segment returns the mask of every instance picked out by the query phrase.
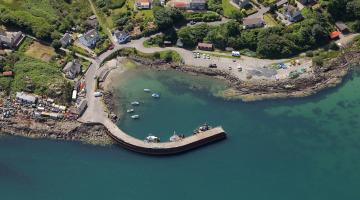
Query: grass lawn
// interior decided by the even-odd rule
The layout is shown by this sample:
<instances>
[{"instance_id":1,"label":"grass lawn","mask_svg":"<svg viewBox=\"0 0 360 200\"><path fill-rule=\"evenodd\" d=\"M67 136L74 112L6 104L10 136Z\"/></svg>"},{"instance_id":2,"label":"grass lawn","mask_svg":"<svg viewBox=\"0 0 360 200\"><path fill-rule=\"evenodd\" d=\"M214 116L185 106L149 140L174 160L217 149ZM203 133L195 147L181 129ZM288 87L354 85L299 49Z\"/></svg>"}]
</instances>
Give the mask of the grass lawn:
<instances>
[{"instance_id":1,"label":"grass lawn","mask_svg":"<svg viewBox=\"0 0 360 200\"><path fill-rule=\"evenodd\" d=\"M279 25L276 20L272 17L272 15L268 13L269 14L265 14L263 17L266 24L270 26L275 26Z\"/></svg>"},{"instance_id":2,"label":"grass lawn","mask_svg":"<svg viewBox=\"0 0 360 200\"><path fill-rule=\"evenodd\" d=\"M222 7L224 11L224 16L229 17L232 12L234 11L238 11L239 9L233 6L230 2L230 0L222 0Z\"/></svg>"},{"instance_id":3,"label":"grass lawn","mask_svg":"<svg viewBox=\"0 0 360 200\"><path fill-rule=\"evenodd\" d=\"M147 39L149 40L145 40L143 43L143 46L147 48L154 47L159 47L159 45L155 44L150 44L149 41L151 39Z\"/></svg>"},{"instance_id":4,"label":"grass lawn","mask_svg":"<svg viewBox=\"0 0 360 200\"><path fill-rule=\"evenodd\" d=\"M54 48L49 46L46 46L36 41L34 41L29 47L26 51L25 54L26 55L33 58L39 59L43 61L48 62L50 61L52 57L56 55Z\"/></svg>"},{"instance_id":5,"label":"grass lawn","mask_svg":"<svg viewBox=\"0 0 360 200\"><path fill-rule=\"evenodd\" d=\"M135 19L154 19L153 12L151 9L149 10L138 10L135 16Z\"/></svg>"}]
</instances>

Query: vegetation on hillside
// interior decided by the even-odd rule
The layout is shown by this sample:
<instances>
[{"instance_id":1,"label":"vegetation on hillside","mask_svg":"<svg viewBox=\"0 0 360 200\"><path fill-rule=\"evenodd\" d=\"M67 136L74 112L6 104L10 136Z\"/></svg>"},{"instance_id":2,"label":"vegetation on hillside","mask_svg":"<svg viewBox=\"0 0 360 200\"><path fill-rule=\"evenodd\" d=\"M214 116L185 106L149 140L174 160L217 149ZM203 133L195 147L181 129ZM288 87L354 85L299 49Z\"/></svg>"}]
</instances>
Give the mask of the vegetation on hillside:
<instances>
[{"instance_id":1,"label":"vegetation on hillside","mask_svg":"<svg viewBox=\"0 0 360 200\"><path fill-rule=\"evenodd\" d=\"M235 49L249 49L257 52L259 56L269 58L277 58L288 57L297 53L321 46L329 42L328 34L333 29L326 17L316 12L310 12L306 17L305 15L305 20L287 27L283 26L279 26L257 29L243 30L241 25L237 21L232 21L215 27L204 24L198 25L191 27L182 27L177 33L178 37L182 39L185 47L191 48L195 47L197 43L203 41L213 43L216 48L223 49L227 47L231 47Z\"/></svg>"},{"instance_id":2,"label":"vegetation on hillside","mask_svg":"<svg viewBox=\"0 0 360 200\"><path fill-rule=\"evenodd\" d=\"M72 27L76 27L81 30L84 29L83 21L92 14L88 6L88 0L82 0L29 0L25 1L21 0L0 0L0 23L1 23L7 26L18 28L43 40L51 41L60 37L60 32L64 32Z\"/></svg>"},{"instance_id":3,"label":"vegetation on hillside","mask_svg":"<svg viewBox=\"0 0 360 200\"><path fill-rule=\"evenodd\" d=\"M50 97L57 98L61 102L66 102L69 100L72 88L72 84L64 78L60 68L53 62L45 62L40 60L25 56L24 54L17 53L13 53L7 57L3 64L7 67L3 71L12 70L16 76L12 77L0 77L0 89L4 91L8 94L10 93L14 93L18 91L23 91L33 93L40 95L45 95Z\"/></svg>"},{"instance_id":4,"label":"vegetation on hillside","mask_svg":"<svg viewBox=\"0 0 360 200\"><path fill-rule=\"evenodd\" d=\"M340 20L347 22L350 22L351 26L352 29L357 32L360 32L360 0L331 0L327 1L323 1L323 5L327 6L327 10L331 15L334 19L335 21Z\"/></svg>"}]
</instances>

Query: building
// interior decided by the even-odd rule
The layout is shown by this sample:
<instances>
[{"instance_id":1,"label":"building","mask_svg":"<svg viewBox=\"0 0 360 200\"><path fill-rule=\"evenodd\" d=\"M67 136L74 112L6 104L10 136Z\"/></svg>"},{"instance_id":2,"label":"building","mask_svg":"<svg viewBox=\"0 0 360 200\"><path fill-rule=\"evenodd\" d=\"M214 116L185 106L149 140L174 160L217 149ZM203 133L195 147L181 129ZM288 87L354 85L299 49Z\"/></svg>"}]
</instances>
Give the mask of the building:
<instances>
[{"instance_id":1,"label":"building","mask_svg":"<svg viewBox=\"0 0 360 200\"><path fill-rule=\"evenodd\" d=\"M91 15L93 16L88 17L85 22L85 26L90 29L97 29L99 26L99 24L97 20L96 15Z\"/></svg>"},{"instance_id":2,"label":"building","mask_svg":"<svg viewBox=\"0 0 360 200\"><path fill-rule=\"evenodd\" d=\"M213 44L207 43L198 43L198 49L201 50L209 51L213 51Z\"/></svg>"},{"instance_id":3,"label":"building","mask_svg":"<svg viewBox=\"0 0 360 200\"><path fill-rule=\"evenodd\" d=\"M96 29L92 29L90 30L84 34L79 36L79 42L85 46L89 48L94 48L97 42L99 41L100 37L97 30Z\"/></svg>"},{"instance_id":4,"label":"building","mask_svg":"<svg viewBox=\"0 0 360 200\"><path fill-rule=\"evenodd\" d=\"M0 31L0 48L14 49L19 46L19 45L25 37L25 36L21 31L17 32L12 32Z\"/></svg>"},{"instance_id":5,"label":"building","mask_svg":"<svg viewBox=\"0 0 360 200\"><path fill-rule=\"evenodd\" d=\"M123 31L116 30L114 33L114 38L115 36L116 40L119 44L123 44L127 42L128 42L129 38L130 40L130 36L127 32Z\"/></svg>"},{"instance_id":6,"label":"building","mask_svg":"<svg viewBox=\"0 0 360 200\"><path fill-rule=\"evenodd\" d=\"M150 9L151 7L151 0L137 0L135 3L136 7L139 9Z\"/></svg>"},{"instance_id":7,"label":"building","mask_svg":"<svg viewBox=\"0 0 360 200\"><path fill-rule=\"evenodd\" d=\"M87 100L83 99L78 103L77 108L77 114L80 116L84 113L87 107Z\"/></svg>"},{"instance_id":8,"label":"building","mask_svg":"<svg viewBox=\"0 0 360 200\"><path fill-rule=\"evenodd\" d=\"M243 8L249 5L250 5L250 0L232 0L232 2L233 2L238 5L239 5L239 7Z\"/></svg>"},{"instance_id":9,"label":"building","mask_svg":"<svg viewBox=\"0 0 360 200\"><path fill-rule=\"evenodd\" d=\"M338 30L344 34L350 33L349 29L345 23L338 21L340 22L336 22L335 25Z\"/></svg>"},{"instance_id":10,"label":"building","mask_svg":"<svg viewBox=\"0 0 360 200\"><path fill-rule=\"evenodd\" d=\"M191 0L190 3L190 9L193 10L205 10L206 8L207 3L206 0Z\"/></svg>"},{"instance_id":11,"label":"building","mask_svg":"<svg viewBox=\"0 0 360 200\"><path fill-rule=\"evenodd\" d=\"M66 33L61 37L60 42L61 43L63 47L65 47L71 44L72 42L72 38L70 34L68 33Z\"/></svg>"},{"instance_id":12,"label":"building","mask_svg":"<svg viewBox=\"0 0 360 200\"><path fill-rule=\"evenodd\" d=\"M263 27L265 24L264 20L261 18L246 18L242 20L244 21L243 22L244 28L254 28Z\"/></svg>"},{"instance_id":13,"label":"building","mask_svg":"<svg viewBox=\"0 0 360 200\"><path fill-rule=\"evenodd\" d=\"M287 5L286 7L285 5L284 15L288 21L293 22L297 22L303 19L303 17L299 9L291 5Z\"/></svg>"},{"instance_id":14,"label":"building","mask_svg":"<svg viewBox=\"0 0 360 200\"><path fill-rule=\"evenodd\" d=\"M21 103L26 104L36 104L37 100L38 100L36 96L24 93L25 92L17 92L16 95L16 100Z\"/></svg>"},{"instance_id":15,"label":"building","mask_svg":"<svg viewBox=\"0 0 360 200\"><path fill-rule=\"evenodd\" d=\"M177 8L182 10L186 10L190 9L190 0L173 0L169 5L172 7Z\"/></svg>"},{"instance_id":16,"label":"building","mask_svg":"<svg viewBox=\"0 0 360 200\"><path fill-rule=\"evenodd\" d=\"M41 112L41 116L44 117L50 118L55 120L59 119L63 119L64 117L64 115L59 113L47 112Z\"/></svg>"},{"instance_id":17,"label":"building","mask_svg":"<svg viewBox=\"0 0 360 200\"><path fill-rule=\"evenodd\" d=\"M72 61L67 63L63 69L63 73L64 72L66 77L70 79L74 79L81 71L81 65L79 61L80 60L75 59Z\"/></svg>"},{"instance_id":18,"label":"building","mask_svg":"<svg viewBox=\"0 0 360 200\"><path fill-rule=\"evenodd\" d=\"M2 73L2 76L7 77L12 77L14 75L12 71L6 71Z\"/></svg>"}]
</instances>

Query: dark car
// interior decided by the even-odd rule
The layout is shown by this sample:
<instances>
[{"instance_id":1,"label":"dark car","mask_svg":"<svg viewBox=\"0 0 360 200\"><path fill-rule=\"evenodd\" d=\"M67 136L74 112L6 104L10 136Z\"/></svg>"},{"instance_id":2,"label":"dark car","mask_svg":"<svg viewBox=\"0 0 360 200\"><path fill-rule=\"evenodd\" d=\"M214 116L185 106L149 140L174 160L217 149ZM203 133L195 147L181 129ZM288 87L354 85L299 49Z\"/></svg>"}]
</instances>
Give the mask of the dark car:
<instances>
[{"instance_id":1,"label":"dark car","mask_svg":"<svg viewBox=\"0 0 360 200\"><path fill-rule=\"evenodd\" d=\"M217 68L217 65L215 64L209 64L209 68Z\"/></svg>"}]
</instances>

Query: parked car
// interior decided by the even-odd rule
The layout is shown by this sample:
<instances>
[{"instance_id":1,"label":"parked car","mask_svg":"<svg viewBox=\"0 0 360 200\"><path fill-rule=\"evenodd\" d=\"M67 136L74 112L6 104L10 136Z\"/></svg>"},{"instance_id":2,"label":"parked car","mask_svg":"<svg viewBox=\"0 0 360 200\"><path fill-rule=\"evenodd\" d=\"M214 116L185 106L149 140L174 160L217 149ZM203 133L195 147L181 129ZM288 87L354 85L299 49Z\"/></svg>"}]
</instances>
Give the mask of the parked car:
<instances>
[{"instance_id":1,"label":"parked car","mask_svg":"<svg viewBox=\"0 0 360 200\"><path fill-rule=\"evenodd\" d=\"M103 94L100 92L94 92L94 97L101 97Z\"/></svg>"},{"instance_id":2,"label":"parked car","mask_svg":"<svg viewBox=\"0 0 360 200\"><path fill-rule=\"evenodd\" d=\"M215 64L209 64L209 68L217 68L217 65Z\"/></svg>"}]
</instances>

